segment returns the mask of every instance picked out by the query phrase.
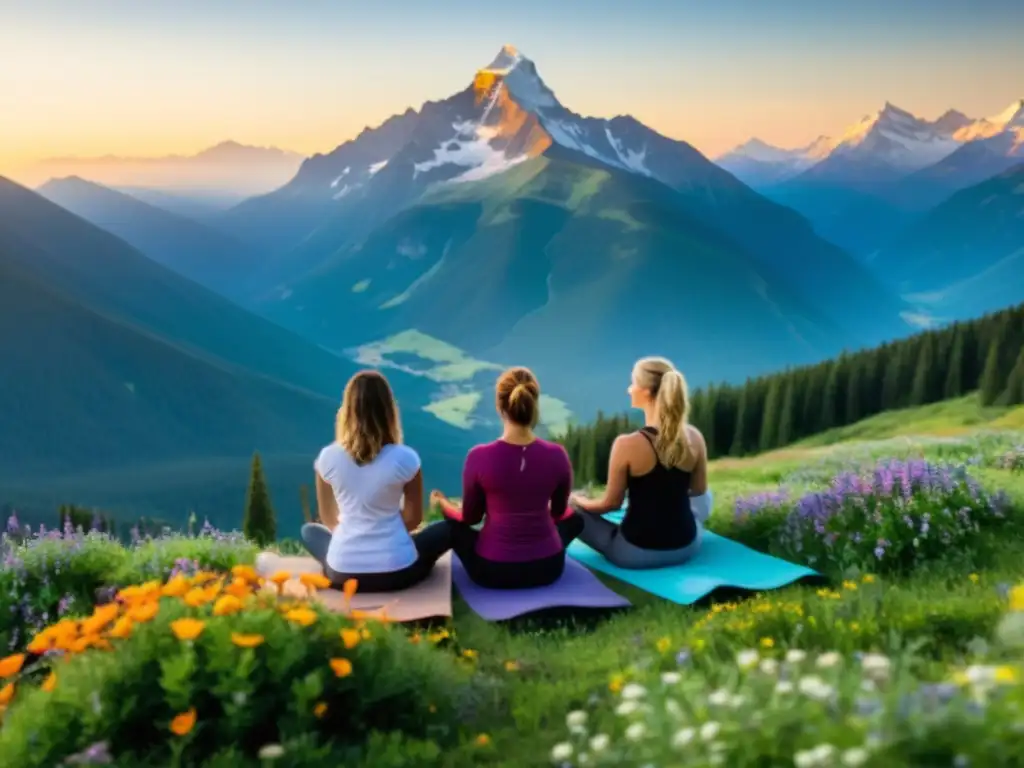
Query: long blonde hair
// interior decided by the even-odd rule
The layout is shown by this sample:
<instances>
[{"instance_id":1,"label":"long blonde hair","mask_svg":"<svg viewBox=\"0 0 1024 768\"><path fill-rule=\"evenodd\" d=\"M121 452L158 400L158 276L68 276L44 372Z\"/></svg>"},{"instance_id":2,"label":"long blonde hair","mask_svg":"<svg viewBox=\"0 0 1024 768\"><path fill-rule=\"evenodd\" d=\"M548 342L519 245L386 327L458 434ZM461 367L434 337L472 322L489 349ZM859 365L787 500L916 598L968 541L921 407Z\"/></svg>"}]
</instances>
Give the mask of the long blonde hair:
<instances>
[{"instance_id":1,"label":"long blonde hair","mask_svg":"<svg viewBox=\"0 0 1024 768\"><path fill-rule=\"evenodd\" d=\"M654 446L660 462L666 466L683 469L687 468L693 456L693 450L690 444L687 426L689 411L688 387L684 377L669 360L659 357L648 357L637 362L634 368L634 377L638 386L651 392L654 397L659 426Z\"/></svg>"},{"instance_id":2,"label":"long blonde hair","mask_svg":"<svg viewBox=\"0 0 1024 768\"><path fill-rule=\"evenodd\" d=\"M385 445L402 443L402 433L398 408L391 388L386 378L378 371L366 370L355 374L346 385L342 403L336 418L336 441L352 458L360 466L371 463L380 453Z\"/></svg>"}]
</instances>

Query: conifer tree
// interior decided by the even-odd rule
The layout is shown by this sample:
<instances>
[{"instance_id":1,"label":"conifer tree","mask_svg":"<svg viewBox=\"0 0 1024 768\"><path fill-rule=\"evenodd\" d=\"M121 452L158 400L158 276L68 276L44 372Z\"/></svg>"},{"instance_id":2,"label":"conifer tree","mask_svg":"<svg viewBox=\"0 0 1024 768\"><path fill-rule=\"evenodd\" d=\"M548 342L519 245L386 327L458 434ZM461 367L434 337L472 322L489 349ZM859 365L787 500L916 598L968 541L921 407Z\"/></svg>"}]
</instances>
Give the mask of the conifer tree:
<instances>
[{"instance_id":1,"label":"conifer tree","mask_svg":"<svg viewBox=\"0 0 1024 768\"><path fill-rule=\"evenodd\" d=\"M823 391L821 417L818 431L826 431L838 425L838 405L837 401L839 373L839 363L833 363L830 367Z\"/></svg>"},{"instance_id":2,"label":"conifer tree","mask_svg":"<svg viewBox=\"0 0 1024 768\"><path fill-rule=\"evenodd\" d=\"M852 424L860 420L863 416L861 400L863 385L863 364L856 359L852 365L846 393L846 400L844 406L844 424Z\"/></svg>"},{"instance_id":3,"label":"conifer tree","mask_svg":"<svg viewBox=\"0 0 1024 768\"><path fill-rule=\"evenodd\" d=\"M916 363L909 404L913 406L926 404L932 401L932 394L930 390L930 383L934 375L934 344L932 336L928 334L920 347Z\"/></svg>"},{"instance_id":4,"label":"conifer tree","mask_svg":"<svg viewBox=\"0 0 1024 768\"><path fill-rule=\"evenodd\" d=\"M752 408L749 404L752 387L752 381L748 379L745 386L740 392L733 438L728 453L733 456L743 456L747 449L746 436L749 430L748 425L752 418Z\"/></svg>"},{"instance_id":5,"label":"conifer tree","mask_svg":"<svg viewBox=\"0 0 1024 768\"><path fill-rule=\"evenodd\" d=\"M773 376L767 392L761 423L759 437L759 445L760 451L768 451L778 446L779 421L781 414L782 403L781 376Z\"/></svg>"},{"instance_id":6,"label":"conifer tree","mask_svg":"<svg viewBox=\"0 0 1024 768\"><path fill-rule=\"evenodd\" d=\"M1019 405L1024 404L1024 346L1022 346L1014 366L1008 377L1006 388L1002 396L1001 401L1007 405Z\"/></svg>"},{"instance_id":7,"label":"conifer tree","mask_svg":"<svg viewBox=\"0 0 1024 768\"><path fill-rule=\"evenodd\" d=\"M1001 322L993 335L992 335L979 384L979 398L982 405L986 406L994 404L1006 388L1006 381L1008 372L1004 368L1004 361L1007 357L1005 349L1006 331L1006 322Z\"/></svg>"},{"instance_id":8,"label":"conifer tree","mask_svg":"<svg viewBox=\"0 0 1024 768\"><path fill-rule=\"evenodd\" d=\"M796 374L787 377L782 400L782 405L779 416L776 439L776 446L783 447L793 442L795 430L794 420L796 411Z\"/></svg>"},{"instance_id":9,"label":"conifer tree","mask_svg":"<svg viewBox=\"0 0 1024 768\"><path fill-rule=\"evenodd\" d=\"M943 397L947 399L956 398L965 394L964 384L965 352L965 332L959 324L953 330L953 341L947 368L947 372L943 387Z\"/></svg>"},{"instance_id":10,"label":"conifer tree","mask_svg":"<svg viewBox=\"0 0 1024 768\"><path fill-rule=\"evenodd\" d=\"M276 540L277 532L276 519L263 472L261 460L258 451L253 456L243 519L243 532L246 537L261 546L266 546Z\"/></svg>"}]
</instances>

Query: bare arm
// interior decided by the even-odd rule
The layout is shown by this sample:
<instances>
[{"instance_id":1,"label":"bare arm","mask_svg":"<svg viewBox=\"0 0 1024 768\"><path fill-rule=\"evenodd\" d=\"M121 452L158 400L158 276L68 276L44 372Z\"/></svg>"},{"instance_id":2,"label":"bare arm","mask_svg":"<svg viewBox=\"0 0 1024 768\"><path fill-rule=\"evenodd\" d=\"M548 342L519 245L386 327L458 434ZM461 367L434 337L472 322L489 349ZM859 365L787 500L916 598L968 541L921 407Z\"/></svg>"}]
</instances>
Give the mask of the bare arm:
<instances>
[{"instance_id":1,"label":"bare arm","mask_svg":"<svg viewBox=\"0 0 1024 768\"><path fill-rule=\"evenodd\" d=\"M315 482L318 513L321 522L328 528L332 530L339 524L340 514L332 488L323 478L319 472L315 472Z\"/></svg>"},{"instance_id":2,"label":"bare arm","mask_svg":"<svg viewBox=\"0 0 1024 768\"><path fill-rule=\"evenodd\" d=\"M564 462L564 467L562 475L558 484L551 496L550 505L550 512L552 517L557 521L562 519L566 514L573 482L573 469L567 453L562 448L561 455Z\"/></svg>"},{"instance_id":3,"label":"bare arm","mask_svg":"<svg viewBox=\"0 0 1024 768\"><path fill-rule=\"evenodd\" d=\"M697 462L691 474L690 496L700 496L707 492L708 486L707 475L708 464L706 443L700 431L691 427L688 435L692 448L698 455Z\"/></svg>"},{"instance_id":4,"label":"bare arm","mask_svg":"<svg viewBox=\"0 0 1024 768\"><path fill-rule=\"evenodd\" d=\"M414 476L405 485L403 489L403 505L401 513L407 531L413 531L421 525L423 520L423 481L422 470L418 470Z\"/></svg>"},{"instance_id":5,"label":"bare arm","mask_svg":"<svg viewBox=\"0 0 1024 768\"><path fill-rule=\"evenodd\" d=\"M601 514L620 509L625 498L629 468L628 456L629 452L628 436L618 436L612 445L609 462L608 481L604 494L600 499L594 500L578 495L572 496L572 503L582 511Z\"/></svg>"},{"instance_id":6,"label":"bare arm","mask_svg":"<svg viewBox=\"0 0 1024 768\"><path fill-rule=\"evenodd\" d=\"M482 521L486 512L486 497L477 477L475 463L472 450L466 460L463 473L463 491L461 511L461 521L469 525L476 525Z\"/></svg>"}]
</instances>

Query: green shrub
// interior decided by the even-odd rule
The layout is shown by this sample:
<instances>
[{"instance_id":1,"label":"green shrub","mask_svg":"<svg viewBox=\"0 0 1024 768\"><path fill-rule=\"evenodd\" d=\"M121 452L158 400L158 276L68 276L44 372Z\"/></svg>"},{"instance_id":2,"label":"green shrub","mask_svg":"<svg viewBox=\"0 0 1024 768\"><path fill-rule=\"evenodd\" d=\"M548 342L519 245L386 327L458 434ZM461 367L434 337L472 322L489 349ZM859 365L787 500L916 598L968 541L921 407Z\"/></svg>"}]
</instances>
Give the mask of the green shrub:
<instances>
[{"instance_id":1,"label":"green shrub","mask_svg":"<svg viewBox=\"0 0 1024 768\"><path fill-rule=\"evenodd\" d=\"M202 573L193 580L179 574L162 588L159 581L122 591L117 602L96 608L91 618L79 624L66 620L46 630L28 646L37 654L52 646L58 655L41 656L21 674L31 674L35 667L51 665L57 681L50 691L21 680L0 732L0 750L5 768L52 767L91 749L106 751L118 764L166 766L258 761L261 750L284 751L289 765L322 764L328 754L335 763L359 757L371 733L402 732L407 738L440 743L455 736L454 714L464 675L453 659L425 644L412 644L402 632L384 623L367 623L324 611L309 602L280 603L275 596L250 594L243 568L238 579L226 586Z\"/></svg>"}]
</instances>

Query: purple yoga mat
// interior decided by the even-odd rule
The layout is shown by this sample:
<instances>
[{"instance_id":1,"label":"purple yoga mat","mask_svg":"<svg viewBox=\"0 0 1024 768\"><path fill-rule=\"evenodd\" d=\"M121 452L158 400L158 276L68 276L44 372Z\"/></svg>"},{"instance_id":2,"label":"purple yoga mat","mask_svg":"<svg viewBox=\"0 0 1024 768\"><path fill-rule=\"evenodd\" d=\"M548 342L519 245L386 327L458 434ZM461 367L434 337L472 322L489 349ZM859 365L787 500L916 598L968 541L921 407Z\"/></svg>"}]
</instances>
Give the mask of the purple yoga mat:
<instances>
[{"instance_id":1,"label":"purple yoga mat","mask_svg":"<svg viewBox=\"0 0 1024 768\"><path fill-rule=\"evenodd\" d=\"M606 586L588 569L570 557L566 558L564 574L553 584L545 587L514 590L499 590L483 588L471 581L458 557L452 556L452 579L466 603L481 617L490 621L503 621L541 610L556 608L615 608L631 606L630 601L614 592Z\"/></svg>"}]
</instances>

